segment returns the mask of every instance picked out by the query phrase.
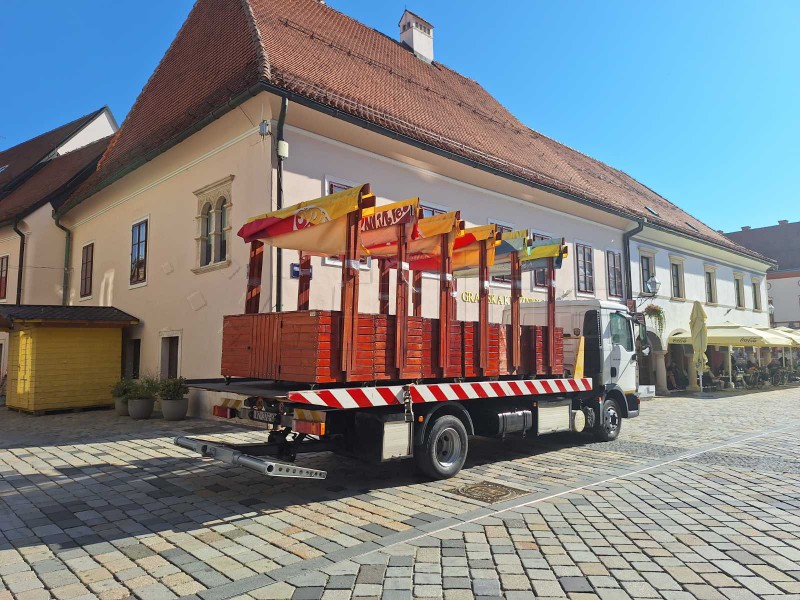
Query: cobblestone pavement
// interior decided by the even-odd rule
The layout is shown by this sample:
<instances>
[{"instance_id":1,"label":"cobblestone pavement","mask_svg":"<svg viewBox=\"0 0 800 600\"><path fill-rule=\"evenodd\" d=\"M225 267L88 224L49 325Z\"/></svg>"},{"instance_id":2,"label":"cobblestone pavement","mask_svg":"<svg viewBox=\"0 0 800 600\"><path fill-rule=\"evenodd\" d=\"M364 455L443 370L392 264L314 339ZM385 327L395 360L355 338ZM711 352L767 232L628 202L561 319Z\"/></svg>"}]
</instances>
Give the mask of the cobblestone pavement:
<instances>
[{"instance_id":1,"label":"cobblestone pavement","mask_svg":"<svg viewBox=\"0 0 800 600\"><path fill-rule=\"evenodd\" d=\"M731 397L657 399L644 404L641 418L625 422L618 441L601 445L576 435L504 442L472 438L468 463L458 477L440 482L421 481L408 463L372 466L341 457L321 454L301 457L302 464L329 471L325 482L271 479L197 457L171 443L176 434L245 440L262 435L257 429L219 422L135 422L106 411L35 417L0 411L0 598L169 598L194 595L207 600L222 598L486 598L731 598L800 597L800 389L794 388ZM510 487L504 499L463 495L488 482Z\"/></svg>"}]
</instances>

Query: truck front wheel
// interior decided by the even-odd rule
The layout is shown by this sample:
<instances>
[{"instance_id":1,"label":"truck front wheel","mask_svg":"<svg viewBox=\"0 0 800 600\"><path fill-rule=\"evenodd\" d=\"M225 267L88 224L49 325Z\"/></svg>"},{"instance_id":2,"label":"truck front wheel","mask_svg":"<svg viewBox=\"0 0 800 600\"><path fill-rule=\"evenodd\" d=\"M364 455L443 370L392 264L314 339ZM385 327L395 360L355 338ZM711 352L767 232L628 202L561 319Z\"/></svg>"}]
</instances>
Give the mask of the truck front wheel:
<instances>
[{"instance_id":1,"label":"truck front wheel","mask_svg":"<svg viewBox=\"0 0 800 600\"><path fill-rule=\"evenodd\" d=\"M457 474L463 466L467 455L468 445L468 439L466 430L461 420L453 415L442 415L430 424L424 436L422 443L415 447L414 458L418 470L429 477L436 479L447 479Z\"/></svg>"},{"instance_id":2,"label":"truck front wheel","mask_svg":"<svg viewBox=\"0 0 800 600\"><path fill-rule=\"evenodd\" d=\"M619 435L622 423L621 418L621 412L617 401L612 397L607 397L602 404L600 417L594 428L593 434L598 441L606 442L615 440Z\"/></svg>"}]
</instances>

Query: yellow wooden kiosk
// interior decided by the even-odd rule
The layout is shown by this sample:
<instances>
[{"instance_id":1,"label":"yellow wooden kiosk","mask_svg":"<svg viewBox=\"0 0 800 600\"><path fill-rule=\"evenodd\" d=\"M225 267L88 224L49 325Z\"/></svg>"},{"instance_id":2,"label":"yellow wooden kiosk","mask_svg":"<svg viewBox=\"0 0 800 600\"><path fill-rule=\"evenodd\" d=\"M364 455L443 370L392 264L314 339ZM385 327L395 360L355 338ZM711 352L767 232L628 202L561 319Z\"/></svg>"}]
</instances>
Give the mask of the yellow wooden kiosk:
<instances>
[{"instance_id":1,"label":"yellow wooden kiosk","mask_svg":"<svg viewBox=\"0 0 800 600\"><path fill-rule=\"evenodd\" d=\"M114 402L109 391L121 375L122 328L139 323L136 318L113 307L29 305L0 305L0 331L9 331L9 341L6 392L6 407L35 414L59 410L109 406Z\"/></svg>"}]
</instances>

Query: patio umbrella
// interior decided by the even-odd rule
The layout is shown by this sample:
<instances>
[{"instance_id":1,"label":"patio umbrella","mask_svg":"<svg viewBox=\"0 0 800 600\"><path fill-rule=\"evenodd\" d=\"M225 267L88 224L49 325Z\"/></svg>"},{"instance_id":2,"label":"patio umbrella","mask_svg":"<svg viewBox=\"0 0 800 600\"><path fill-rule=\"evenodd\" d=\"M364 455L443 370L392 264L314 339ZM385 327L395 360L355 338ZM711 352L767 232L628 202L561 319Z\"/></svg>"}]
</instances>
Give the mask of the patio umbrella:
<instances>
[{"instance_id":1,"label":"patio umbrella","mask_svg":"<svg viewBox=\"0 0 800 600\"><path fill-rule=\"evenodd\" d=\"M785 336L769 330L763 330L731 323L726 323L721 325L708 325L707 330L707 343L713 345L743 347L781 347L791 343Z\"/></svg>"},{"instance_id":2,"label":"patio umbrella","mask_svg":"<svg viewBox=\"0 0 800 600\"><path fill-rule=\"evenodd\" d=\"M700 302L695 301L691 312L690 319L691 342L694 354L694 360L699 374L700 388L702 393L702 376L706 363L705 353L708 345L708 335L706 323L706 314Z\"/></svg>"}]
</instances>

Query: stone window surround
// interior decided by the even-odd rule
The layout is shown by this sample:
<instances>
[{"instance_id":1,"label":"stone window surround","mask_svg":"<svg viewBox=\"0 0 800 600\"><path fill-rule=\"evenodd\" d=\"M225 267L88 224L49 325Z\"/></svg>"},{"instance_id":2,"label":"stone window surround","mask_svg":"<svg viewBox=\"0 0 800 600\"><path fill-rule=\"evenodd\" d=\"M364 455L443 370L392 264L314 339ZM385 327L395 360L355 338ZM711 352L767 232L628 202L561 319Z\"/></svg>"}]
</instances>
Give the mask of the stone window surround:
<instances>
[{"instance_id":1,"label":"stone window surround","mask_svg":"<svg viewBox=\"0 0 800 600\"><path fill-rule=\"evenodd\" d=\"M669 255L670 265L670 294L672 300L685 301L686 297L685 278L685 272L684 267L686 259L684 257L675 255ZM679 283L680 296L674 296L674 278L673 265L679 265L680 280Z\"/></svg>"},{"instance_id":2,"label":"stone window surround","mask_svg":"<svg viewBox=\"0 0 800 600\"><path fill-rule=\"evenodd\" d=\"M230 255L231 235L232 183L235 175L230 175L192 192L197 197L197 210L195 219L197 228L196 243L196 267L192 269L195 274L199 274L228 267L231 263ZM212 239L211 247L212 257L207 263L203 264L204 255L203 255L207 237L203 229L204 213L209 206L211 207L210 216L210 235ZM219 250L222 237L222 231L226 232L227 243L224 257L219 257ZM225 201L226 225L222 230L218 229L221 222L221 198Z\"/></svg>"}]
</instances>

